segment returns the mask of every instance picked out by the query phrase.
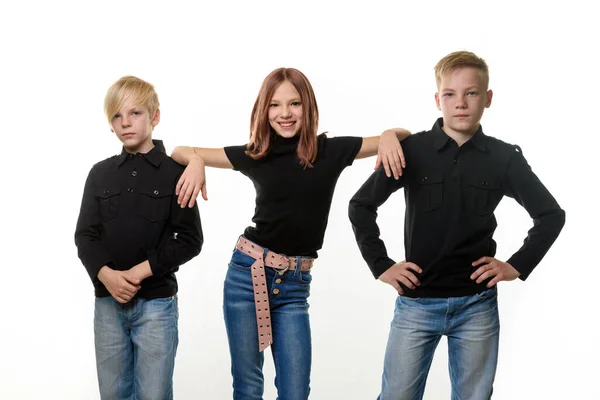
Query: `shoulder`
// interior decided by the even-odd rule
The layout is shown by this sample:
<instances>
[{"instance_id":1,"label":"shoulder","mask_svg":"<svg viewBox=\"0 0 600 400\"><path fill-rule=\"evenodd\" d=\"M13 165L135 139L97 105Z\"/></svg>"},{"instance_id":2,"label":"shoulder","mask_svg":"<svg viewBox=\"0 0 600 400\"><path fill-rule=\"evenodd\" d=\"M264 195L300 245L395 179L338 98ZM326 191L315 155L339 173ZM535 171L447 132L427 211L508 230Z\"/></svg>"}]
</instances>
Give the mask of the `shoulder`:
<instances>
[{"instance_id":1,"label":"shoulder","mask_svg":"<svg viewBox=\"0 0 600 400\"><path fill-rule=\"evenodd\" d=\"M517 155L522 155L522 150L520 146L516 144L511 144L494 137L485 135L486 145L491 153L497 154L501 156L510 158Z\"/></svg>"},{"instance_id":2,"label":"shoulder","mask_svg":"<svg viewBox=\"0 0 600 400\"><path fill-rule=\"evenodd\" d=\"M318 148L326 151L331 149L335 150L346 149L353 149L362 145L363 137L348 136L328 137L326 132L317 135L317 140Z\"/></svg>"},{"instance_id":3,"label":"shoulder","mask_svg":"<svg viewBox=\"0 0 600 400\"><path fill-rule=\"evenodd\" d=\"M118 163L118 155L115 155L95 163L90 170L90 175L100 174L104 174L109 173L113 167L116 167Z\"/></svg>"}]
</instances>

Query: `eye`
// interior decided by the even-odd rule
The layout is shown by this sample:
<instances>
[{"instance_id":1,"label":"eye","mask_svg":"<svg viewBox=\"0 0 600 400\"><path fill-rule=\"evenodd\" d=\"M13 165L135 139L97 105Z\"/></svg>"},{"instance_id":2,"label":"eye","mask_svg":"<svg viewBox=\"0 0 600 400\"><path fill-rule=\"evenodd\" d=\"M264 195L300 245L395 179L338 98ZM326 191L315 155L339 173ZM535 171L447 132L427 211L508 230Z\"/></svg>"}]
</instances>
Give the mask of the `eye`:
<instances>
[{"instance_id":1,"label":"eye","mask_svg":"<svg viewBox=\"0 0 600 400\"><path fill-rule=\"evenodd\" d=\"M475 91L471 91L466 94L469 96L477 96L478 94L479 93Z\"/></svg>"},{"instance_id":2,"label":"eye","mask_svg":"<svg viewBox=\"0 0 600 400\"><path fill-rule=\"evenodd\" d=\"M292 102L291 105L297 107L302 105L303 104L299 101L294 101L296 102Z\"/></svg>"},{"instance_id":3,"label":"eye","mask_svg":"<svg viewBox=\"0 0 600 400\"><path fill-rule=\"evenodd\" d=\"M271 108L277 107L279 105L275 103L272 103L268 106Z\"/></svg>"},{"instance_id":4,"label":"eye","mask_svg":"<svg viewBox=\"0 0 600 400\"><path fill-rule=\"evenodd\" d=\"M446 97L450 97L454 95L451 93L445 93L441 96Z\"/></svg>"},{"instance_id":5,"label":"eye","mask_svg":"<svg viewBox=\"0 0 600 400\"><path fill-rule=\"evenodd\" d=\"M140 111L133 111L132 114L137 116L142 115L142 112Z\"/></svg>"},{"instance_id":6,"label":"eye","mask_svg":"<svg viewBox=\"0 0 600 400\"><path fill-rule=\"evenodd\" d=\"M121 115L120 114L116 114L113 116L113 120L119 118L120 118Z\"/></svg>"}]
</instances>

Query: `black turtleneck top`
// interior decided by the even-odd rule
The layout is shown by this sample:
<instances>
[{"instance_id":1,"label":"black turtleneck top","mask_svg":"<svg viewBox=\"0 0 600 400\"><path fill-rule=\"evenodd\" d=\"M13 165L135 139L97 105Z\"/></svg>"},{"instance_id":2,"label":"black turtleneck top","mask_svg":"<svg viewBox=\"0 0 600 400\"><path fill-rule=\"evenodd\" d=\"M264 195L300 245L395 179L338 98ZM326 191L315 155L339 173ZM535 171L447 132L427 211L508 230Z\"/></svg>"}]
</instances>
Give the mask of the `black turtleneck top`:
<instances>
[{"instance_id":1,"label":"black turtleneck top","mask_svg":"<svg viewBox=\"0 0 600 400\"><path fill-rule=\"evenodd\" d=\"M352 164L362 145L362 137L344 137L328 138L324 133L317 137L318 149L317 158L312 168L303 168L296 153L300 135L288 139L273 134L270 151L267 156L259 160L254 160L245 153L247 145L225 147L225 152L234 169L250 178L256 188L256 205L253 220L255 226L246 227L244 237L275 252L292 256L306 256L315 257L322 245L335 186L340 175L344 168Z\"/></svg>"}]
</instances>

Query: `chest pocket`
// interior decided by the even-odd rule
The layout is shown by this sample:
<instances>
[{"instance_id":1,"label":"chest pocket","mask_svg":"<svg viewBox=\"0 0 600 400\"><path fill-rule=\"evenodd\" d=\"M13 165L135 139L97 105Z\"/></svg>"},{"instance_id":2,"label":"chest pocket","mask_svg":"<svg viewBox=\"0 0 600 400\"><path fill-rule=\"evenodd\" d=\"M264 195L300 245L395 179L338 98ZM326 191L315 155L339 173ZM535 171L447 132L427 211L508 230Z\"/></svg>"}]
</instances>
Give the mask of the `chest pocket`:
<instances>
[{"instance_id":1,"label":"chest pocket","mask_svg":"<svg viewBox=\"0 0 600 400\"><path fill-rule=\"evenodd\" d=\"M138 207L137 214L151 222L158 222L168 218L174 187L151 187L138 190Z\"/></svg>"},{"instance_id":2,"label":"chest pocket","mask_svg":"<svg viewBox=\"0 0 600 400\"><path fill-rule=\"evenodd\" d=\"M100 215L103 222L106 222L114 218L117 214L119 209L120 197L121 189L117 187L101 187L97 189L95 196L98 202Z\"/></svg>"},{"instance_id":3,"label":"chest pocket","mask_svg":"<svg viewBox=\"0 0 600 400\"><path fill-rule=\"evenodd\" d=\"M467 204L469 204L471 209L478 215L485 215L490 214L494 211L502 196L501 195L500 187L498 179L487 177L480 177L476 178L471 178L469 181L468 195Z\"/></svg>"},{"instance_id":4,"label":"chest pocket","mask_svg":"<svg viewBox=\"0 0 600 400\"><path fill-rule=\"evenodd\" d=\"M416 203L418 211L426 212L441 208L443 201L443 175L440 173L434 173L430 174L422 174L417 181L417 190L418 190Z\"/></svg>"}]
</instances>

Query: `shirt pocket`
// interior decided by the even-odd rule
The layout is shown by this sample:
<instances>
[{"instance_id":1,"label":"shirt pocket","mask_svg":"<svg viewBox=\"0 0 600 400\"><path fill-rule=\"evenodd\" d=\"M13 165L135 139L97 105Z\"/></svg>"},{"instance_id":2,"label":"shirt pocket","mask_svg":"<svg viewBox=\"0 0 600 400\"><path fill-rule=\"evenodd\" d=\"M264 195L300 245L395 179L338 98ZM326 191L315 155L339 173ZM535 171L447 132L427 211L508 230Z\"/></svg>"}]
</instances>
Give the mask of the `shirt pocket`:
<instances>
[{"instance_id":1,"label":"shirt pocket","mask_svg":"<svg viewBox=\"0 0 600 400\"><path fill-rule=\"evenodd\" d=\"M474 177L469 180L468 197L469 195L468 203L473 211L478 215L487 215L493 213L501 198L500 191L500 187L498 179L490 177L480 176L478 177Z\"/></svg>"},{"instance_id":2,"label":"shirt pocket","mask_svg":"<svg viewBox=\"0 0 600 400\"><path fill-rule=\"evenodd\" d=\"M443 174L439 173L427 173L422 175L418 178L417 185L418 190L416 203L418 211L425 212L431 211L441 207L443 203L443 180L444 182Z\"/></svg>"},{"instance_id":3,"label":"shirt pocket","mask_svg":"<svg viewBox=\"0 0 600 400\"><path fill-rule=\"evenodd\" d=\"M99 211L102 221L106 222L114 218L118 214L120 199L121 188L117 187L101 187L96 190L95 196L98 202L99 206Z\"/></svg>"},{"instance_id":4,"label":"shirt pocket","mask_svg":"<svg viewBox=\"0 0 600 400\"><path fill-rule=\"evenodd\" d=\"M151 222L159 222L167 219L169 215L171 200L174 188L172 187L157 187L138 189L138 209L137 211L138 215Z\"/></svg>"}]
</instances>

